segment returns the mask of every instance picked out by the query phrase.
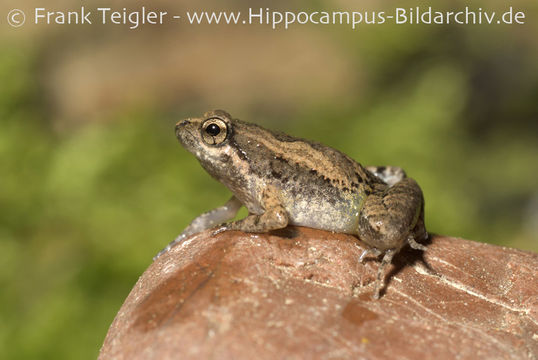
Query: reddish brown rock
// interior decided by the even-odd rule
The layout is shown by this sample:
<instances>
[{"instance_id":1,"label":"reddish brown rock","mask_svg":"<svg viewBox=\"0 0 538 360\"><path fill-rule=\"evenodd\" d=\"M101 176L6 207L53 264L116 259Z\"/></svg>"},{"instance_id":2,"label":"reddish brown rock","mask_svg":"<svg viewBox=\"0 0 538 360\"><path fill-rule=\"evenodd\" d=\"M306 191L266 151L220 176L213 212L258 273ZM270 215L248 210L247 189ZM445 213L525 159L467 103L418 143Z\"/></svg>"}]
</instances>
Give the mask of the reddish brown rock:
<instances>
[{"instance_id":1,"label":"reddish brown rock","mask_svg":"<svg viewBox=\"0 0 538 360\"><path fill-rule=\"evenodd\" d=\"M397 256L386 281L385 293L379 301L371 298L378 261L371 260L362 265L357 260L363 249L355 237L305 228L290 228L271 234L246 234L239 232L225 232L211 238L211 232L204 232L175 247L149 267L132 290L112 324L100 353L100 359L393 359L534 359L538 353L538 255L522 251L440 236L434 237L424 253L406 248Z\"/></svg>"}]
</instances>

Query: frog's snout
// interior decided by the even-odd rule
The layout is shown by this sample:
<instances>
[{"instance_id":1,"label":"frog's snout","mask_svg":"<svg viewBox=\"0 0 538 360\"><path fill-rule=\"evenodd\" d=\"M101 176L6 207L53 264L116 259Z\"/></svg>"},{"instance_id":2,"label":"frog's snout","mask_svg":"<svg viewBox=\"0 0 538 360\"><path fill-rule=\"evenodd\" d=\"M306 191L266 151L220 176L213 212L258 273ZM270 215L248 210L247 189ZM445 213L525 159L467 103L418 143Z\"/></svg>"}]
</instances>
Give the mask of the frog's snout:
<instances>
[{"instance_id":1,"label":"frog's snout","mask_svg":"<svg viewBox=\"0 0 538 360\"><path fill-rule=\"evenodd\" d=\"M176 136L179 136L180 131L186 126L191 123L190 120L186 119L184 120L182 120L177 123L176 122L175 130Z\"/></svg>"},{"instance_id":2,"label":"frog's snout","mask_svg":"<svg viewBox=\"0 0 538 360\"><path fill-rule=\"evenodd\" d=\"M175 127L176 131L180 129L183 126L187 126L185 125L190 124L190 121L187 119L183 120L182 120L177 123Z\"/></svg>"}]
</instances>

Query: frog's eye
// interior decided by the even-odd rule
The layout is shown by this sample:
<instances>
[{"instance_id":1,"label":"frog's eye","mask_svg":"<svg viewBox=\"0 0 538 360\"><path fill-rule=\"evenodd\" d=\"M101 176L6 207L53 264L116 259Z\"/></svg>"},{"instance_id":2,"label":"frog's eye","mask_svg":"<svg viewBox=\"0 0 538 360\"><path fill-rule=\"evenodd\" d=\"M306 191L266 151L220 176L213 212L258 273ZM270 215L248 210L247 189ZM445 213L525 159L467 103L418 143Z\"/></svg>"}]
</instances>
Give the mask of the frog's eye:
<instances>
[{"instance_id":1,"label":"frog's eye","mask_svg":"<svg viewBox=\"0 0 538 360\"><path fill-rule=\"evenodd\" d=\"M208 134L214 137L218 135L220 132L220 128L217 124L213 123L212 123L208 125L205 130Z\"/></svg>"},{"instance_id":2,"label":"frog's eye","mask_svg":"<svg viewBox=\"0 0 538 360\"><path fill-rule=\"evenodd\" d=\"M202 138L207 144L212 145L217 145L221 143L226 139L227 133L227 127L226 123L222 120L218 118L211 118L207 120L202 124L201 132Z\"/></svg>"}]
</instances>

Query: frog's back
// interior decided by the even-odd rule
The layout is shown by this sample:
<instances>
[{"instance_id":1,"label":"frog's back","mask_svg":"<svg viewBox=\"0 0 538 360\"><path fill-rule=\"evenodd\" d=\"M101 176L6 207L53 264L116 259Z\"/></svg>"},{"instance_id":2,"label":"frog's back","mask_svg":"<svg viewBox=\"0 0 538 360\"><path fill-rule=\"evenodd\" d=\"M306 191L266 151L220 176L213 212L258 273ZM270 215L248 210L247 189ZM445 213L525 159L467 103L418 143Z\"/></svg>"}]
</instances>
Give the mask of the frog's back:
<instances>
[{"instance_id":1,"label":"frog's back","mask_svg":"<svg viewBox=\"0 0 538 360\"><path fill-rule=\"evenodd\" d=\"M288 212L291 224L349 233L356 233L358 213L367 195L374 189L387 186L355 161L339 151L325 145L270 131L256 125L234 120L234 134L231 139L233 145L249 164L249 171L255 180L250 186L254 187L250 192L259 193L260 188L272 186L278 189L281 201Z\"/></svg>"}]
</instances>

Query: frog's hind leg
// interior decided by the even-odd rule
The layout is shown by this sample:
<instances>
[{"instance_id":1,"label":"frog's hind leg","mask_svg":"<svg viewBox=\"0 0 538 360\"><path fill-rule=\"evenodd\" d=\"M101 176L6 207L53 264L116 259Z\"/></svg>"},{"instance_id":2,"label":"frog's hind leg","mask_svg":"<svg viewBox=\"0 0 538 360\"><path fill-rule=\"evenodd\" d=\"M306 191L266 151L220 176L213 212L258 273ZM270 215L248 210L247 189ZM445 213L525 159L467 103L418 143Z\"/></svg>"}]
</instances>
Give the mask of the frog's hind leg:
<instances>
[{"instance_id":1,"label":"frog's hind leg","mask_svg":"<svg viewBox=\"0 0 538 360\"><path fill-rule=\"evenodd\" d=\"M358 232L360 239L371 247L383 252L384 256L378 271L374 294L374 298L378 298L384 278L385 269L402 247L408 244L413 248L424 249L416 240L422 240L422 236L425 232L423 221L423 200L422 193L417 183L412 178L405 178L397 183L382 190L375 192L368 197L364 203L359 217Z\"/></svg>"},{"instance_id":2,"label":"frog's hind leg","mask_svg":"<svg viewBox=\"0 0 538 360\"><path fill-rule=\"evenodd\" d=\"M407 242L411 248L418 250L426 250L425 246L419 243L420 242L425 241L429 239L429 235L425 228L424 221L424 202L422 204L420 215L416 224L413 230L409 236Z\"/></svg>"}]
</instances>

